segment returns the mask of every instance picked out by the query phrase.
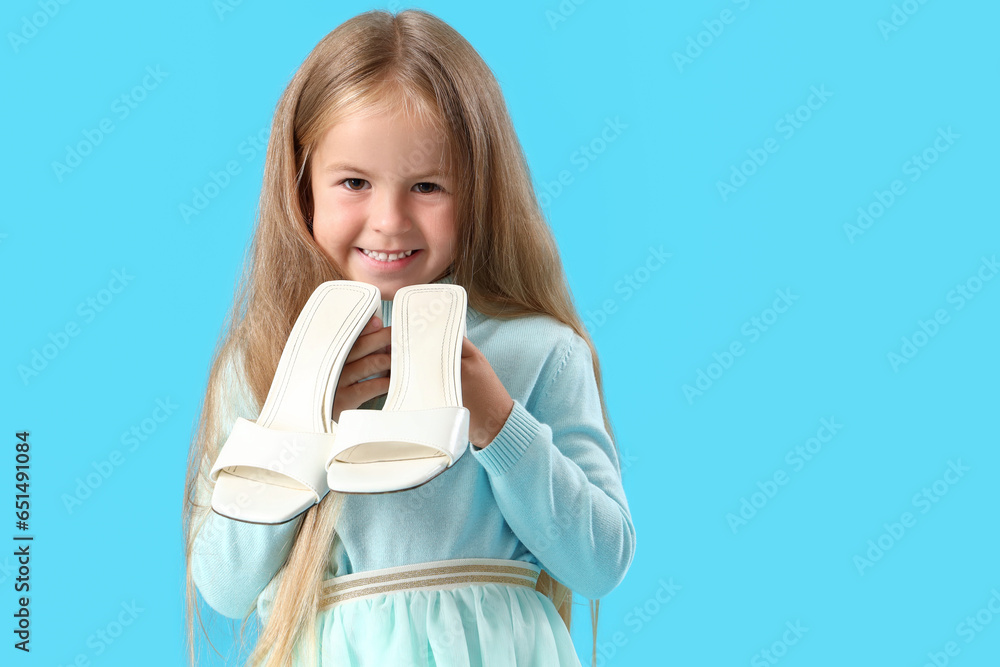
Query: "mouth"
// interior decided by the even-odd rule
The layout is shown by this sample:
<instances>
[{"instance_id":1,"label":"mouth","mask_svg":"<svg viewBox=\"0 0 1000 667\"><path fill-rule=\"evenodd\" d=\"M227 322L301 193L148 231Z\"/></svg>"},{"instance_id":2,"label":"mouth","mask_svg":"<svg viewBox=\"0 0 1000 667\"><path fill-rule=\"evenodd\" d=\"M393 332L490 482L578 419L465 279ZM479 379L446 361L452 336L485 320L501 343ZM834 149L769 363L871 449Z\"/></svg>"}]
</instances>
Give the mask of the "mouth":
<instances>
[{"instance_id":1,"label":"mouth","mask_svg":"<svg viewBox=\"0 0 1000 667\"><path fill-rule=\"evenodd\" d=\"M413 250L405 250L386 252L388 251L367 249L358 247L357 250L368 258L377 262L387 264L405 259L420 251L419 249Z\"/></svg>"}]
</instances>

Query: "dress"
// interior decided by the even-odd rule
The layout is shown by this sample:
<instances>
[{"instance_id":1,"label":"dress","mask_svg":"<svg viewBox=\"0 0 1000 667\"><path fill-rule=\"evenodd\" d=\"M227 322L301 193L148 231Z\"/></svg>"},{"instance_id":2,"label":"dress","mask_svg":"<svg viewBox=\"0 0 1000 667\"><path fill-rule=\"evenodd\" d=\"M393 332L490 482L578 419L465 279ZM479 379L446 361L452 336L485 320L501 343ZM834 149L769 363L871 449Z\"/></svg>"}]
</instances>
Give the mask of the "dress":
<instances>
[{"instance_id":1,"label":"dress","mask_svg":"<svg viewBox=\"0 0 1000 667\"><path fill-rule=\"evenodd\" d=\"M536 565L578 595L597 600L612 591L624 577L634 555L635 533L622 484L618 455L604 425L589 346L573 330L550 317L539 315L508 319L490 317L468 308L466 337L485 355L515 403L512 412L494 440L481 451L472 447L448 470L418 488L389 494L345 495L326 577L453 559L503 559ZM526 587L487 583L440 590L407 590L344 603L320 612L321 667L376 664L453 667L551 667L580 664L565 624L546 595ZM192 548L191 574L200 593L212 608L230 618L243 618L254 608L265 621L279 582L274 575L285 560L301 518L275 526L241 523L209 511ZM235 391L229 425L238 416L255 419L257 414ZM383 301L379 315L385 327L391 325L392 301ZM207 507L212 489L197 489ZM384 395L361 407L381 408Z\"/></svg>"}]
</instances>

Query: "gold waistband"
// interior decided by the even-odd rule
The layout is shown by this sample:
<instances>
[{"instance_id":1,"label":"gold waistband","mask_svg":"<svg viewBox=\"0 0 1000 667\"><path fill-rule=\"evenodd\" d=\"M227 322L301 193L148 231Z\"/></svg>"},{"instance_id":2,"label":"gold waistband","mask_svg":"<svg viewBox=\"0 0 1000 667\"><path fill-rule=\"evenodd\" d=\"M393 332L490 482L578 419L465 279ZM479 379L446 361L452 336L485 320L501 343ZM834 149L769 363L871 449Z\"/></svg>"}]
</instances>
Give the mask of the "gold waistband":
<instances>
[{"instance_id":1,"label":"gold waistband","mask_svg":"<svg viewBox=\"0 0 1000 667\"><path fill-rule=\"evenodd\" d=\"M344 575L328 579L323 584L320 595L320 609L325 610L344 602L406 590L429 590L453 588L473 584L493 583L534 588L540 571L539 567L528 562L499 559L474 558L442 560Z\"/></svg>"}]
</instances>

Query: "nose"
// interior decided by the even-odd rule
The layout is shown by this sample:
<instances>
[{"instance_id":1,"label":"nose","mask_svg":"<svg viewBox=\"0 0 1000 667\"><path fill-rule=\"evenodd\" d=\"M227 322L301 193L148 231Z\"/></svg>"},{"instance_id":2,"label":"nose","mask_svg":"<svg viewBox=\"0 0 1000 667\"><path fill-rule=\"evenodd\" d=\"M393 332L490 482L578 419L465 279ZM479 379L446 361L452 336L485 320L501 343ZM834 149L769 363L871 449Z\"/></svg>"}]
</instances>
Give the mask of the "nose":
<instances>
[{"instance_id":1,"label":"nose","mask_svg":"<svg viewBox=\"0 0 1000 667\"><path fill-rule=\"evenodd\" d=\"M411 223L405 200L405 193L400 193L392 188L383 188L382 192L375 195L370 212L370 225L372 229L388 236L403 234L411 228Z\"/></svg>"}]
</instances>

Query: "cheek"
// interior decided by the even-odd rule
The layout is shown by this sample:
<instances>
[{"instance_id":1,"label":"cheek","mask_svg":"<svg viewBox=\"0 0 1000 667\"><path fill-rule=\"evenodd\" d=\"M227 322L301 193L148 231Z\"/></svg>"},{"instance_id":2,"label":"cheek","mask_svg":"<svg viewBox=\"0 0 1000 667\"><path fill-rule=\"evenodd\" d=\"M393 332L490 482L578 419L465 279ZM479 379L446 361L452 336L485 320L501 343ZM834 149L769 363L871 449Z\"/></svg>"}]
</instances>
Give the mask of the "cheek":
<instances>
[{"instance_id":1,"label":"cheek","mask_svg":"<svg viewBox=\"0 0 1000 667\"><path fill-rule=\"evenodd\" d=\"M323 250L329 254L338 254L344 251L350 240L344 233L345 227L329 215L321 214L314 218L313 229L313 235L316 242Z\"/></svg>"},{"instance_id":2,"label":"cheek","mask_svg":"<svg viewBox=\"0 0 1000 667\"><path fill-rule=\"evenodd\" d=\"M349 202L338 201L335 193L325 192L314 193L313 235L317 242L325 248L329 249L351 243L358 229L359 220L363 217L360 210L355 206L351 206Z\"/></svg>"},{"instance_id":3,"label":"cheek","mask_svg":"<svg viewBox=\"0 0 1000 667\"><path fill-rule=\"evenodd\" d=\"M449 202L436 209L433 213L429 234L433 235L437 242L447 244L454 244L457 234L457 228L453 203Z\"/></svg>"},{"instance_id":4,"label":"cheek","mask_svg":"<svg viewBox=\"0 0 1000 667\"><path fill-rule=\"evenodd\" d=\"M453 210L449 210L447 216L443 221L441 232L441 239L444 244L451 247L453 256L456 252L458 240L458 231Z\"/></svg>"}]
</instances>

